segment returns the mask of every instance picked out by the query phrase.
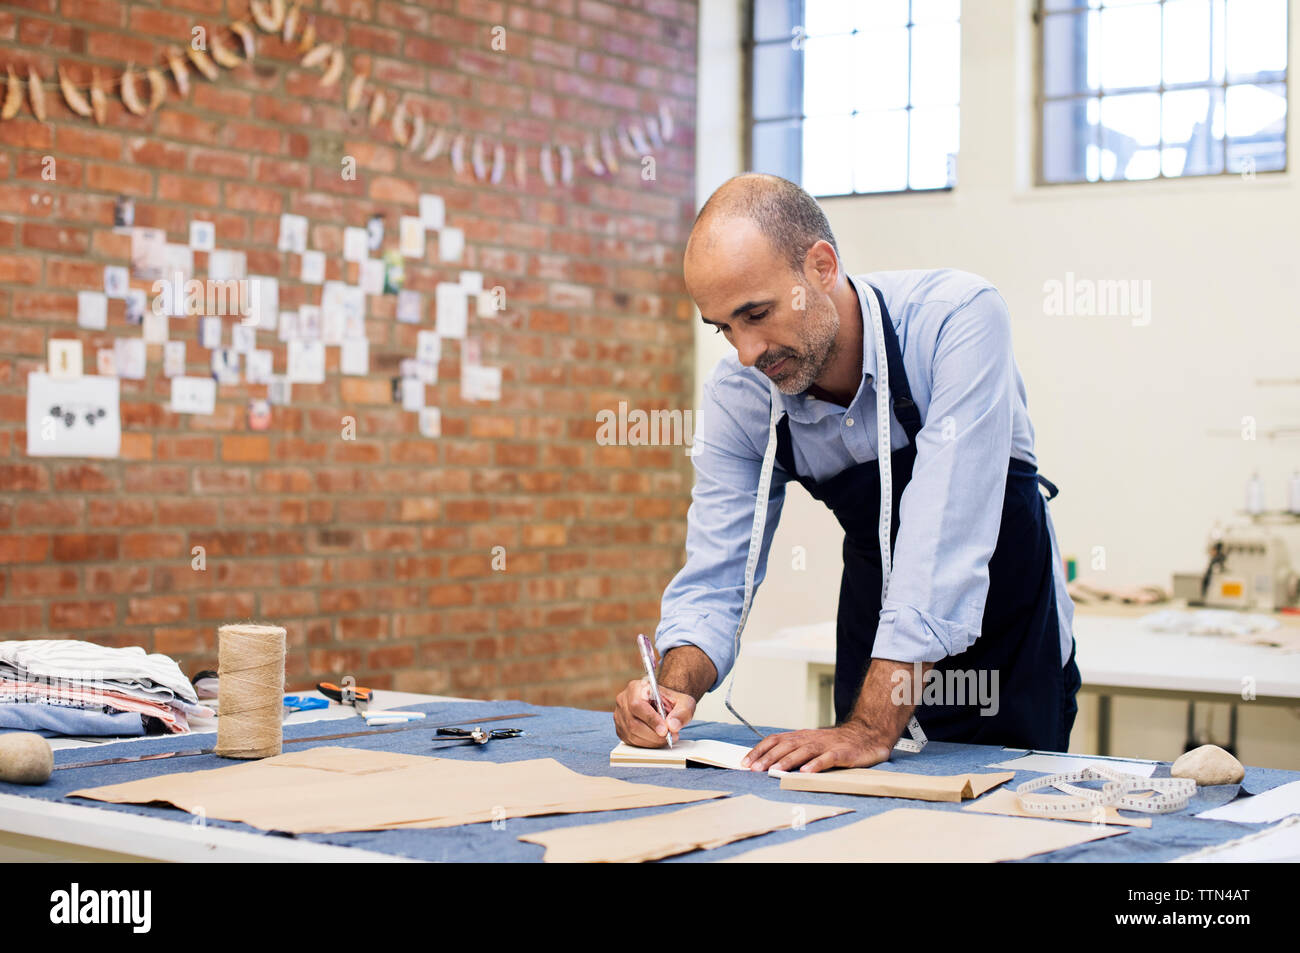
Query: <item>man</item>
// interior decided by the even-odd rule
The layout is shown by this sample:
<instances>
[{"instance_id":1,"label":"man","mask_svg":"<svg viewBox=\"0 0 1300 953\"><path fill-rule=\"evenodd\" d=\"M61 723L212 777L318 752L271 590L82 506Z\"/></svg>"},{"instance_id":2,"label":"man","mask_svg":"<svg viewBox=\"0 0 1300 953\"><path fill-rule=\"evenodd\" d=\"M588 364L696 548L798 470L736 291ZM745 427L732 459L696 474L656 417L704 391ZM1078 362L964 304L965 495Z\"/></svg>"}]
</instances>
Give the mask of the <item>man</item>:
<instances>
[{"instance_id":1,"label":"man","mask_svg":"<svg viewBox=\"0 0 1300 953\"><path fill-rule=\"evenodd\" d=\"M1052 527L1037 473L1024 387L1013 357L1008 310L994 287L976 276L952 270L885 272L851 278L843 269L834 237L819 205L797 185L774 176L747 174L721 185L701 210L686 247L683 277L705 323L724 335L737 353L720 361L704 391L702 434L695 441L696 484L688 517L687 563L665 591L656 641L662 660L658 680L668 717L655 711L645 679L630 682L616 699L615 723L622 741L652 748L677 738L704 693L721 685L735 660L744 603L746 564L769 433L776 438L770 499L753 586L761 582L786 483L795 479L832 509L845 531L837 629L834 727L768 735L744 759L753 771L867 766L887 760L914 714L930 739L1066 750L1080 681L1073 654L1072 613ZM876 380L886 371L891 404L892 568L883 602ZM930 695L936 684L992 686L992 700Z\"/></svg>"}]
</instances>

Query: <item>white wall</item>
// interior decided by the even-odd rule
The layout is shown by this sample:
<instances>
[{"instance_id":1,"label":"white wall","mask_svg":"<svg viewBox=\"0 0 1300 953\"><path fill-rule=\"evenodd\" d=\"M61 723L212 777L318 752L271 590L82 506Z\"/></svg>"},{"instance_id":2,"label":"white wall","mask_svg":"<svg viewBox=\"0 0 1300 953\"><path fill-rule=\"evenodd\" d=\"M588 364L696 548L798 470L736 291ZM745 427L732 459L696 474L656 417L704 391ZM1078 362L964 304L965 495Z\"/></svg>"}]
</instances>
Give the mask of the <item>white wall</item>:
<instances>
[{"instance_id":1,"label":"white wall","mask_svg":"<svg viewBox=\"0 0 1300 953\"><path fill-rule=\"evenodd\" d=\"M1168 583L1173 570L1201 570L1210 523L1240 510L1247 478L1257 468L1265 478L1271 507L1282 505L1286 477L1300 465L1300 440L1246 442L1238 436L1244 415L1255 417L1259 431L1300 424L1300 387L1260 387L1259 378L1300 379L1300 241L1297 237L1300 179L1296 173L1033 188L1035 31L1030 0L963 3L961 138L957 188L951 192L827 199L824 205L850 271L949 266L982 274L997 285L1010 306L1017 359L1026 384L1041 470L1062 489L1051 506L1063 553L1079 557L1081 573L1103 584ZM839 529L830 513L796 487L791 490L746 638L759 639L783 627L833 618L839 578ZM735 0L701 0L699 201L741 166L741 5ZM1044 282L1065 279L1068 271L1078 278L1150 281L1151 321L1143 327L1124 317L1051 317L1045 314ZM1115 754L1172 758L1182 750L1184 705L1135 700L1116 704ZM1300 768L1300 722L1291 712L1242 708L1240 751L1248 762ZM726 344L697 328L697 382L706 378ZM761 709L773 694L742 668L735 697ZM1088 749L1091 706L1084 706L1073 747ZM792 570L790 552L798 544L809 551L806 571ZM1290 62L1300 67L1300 29L1292 26ZM1215 741L1226 739L1226 708L1216 713ZM1094 547L1104 547L1105 571L1090 571ZM1288 147L1293 167L1300 163L1292 130ZM1300 21L1300 0L1292 0L1291 23Z\"/></svg>"}]
</instances>

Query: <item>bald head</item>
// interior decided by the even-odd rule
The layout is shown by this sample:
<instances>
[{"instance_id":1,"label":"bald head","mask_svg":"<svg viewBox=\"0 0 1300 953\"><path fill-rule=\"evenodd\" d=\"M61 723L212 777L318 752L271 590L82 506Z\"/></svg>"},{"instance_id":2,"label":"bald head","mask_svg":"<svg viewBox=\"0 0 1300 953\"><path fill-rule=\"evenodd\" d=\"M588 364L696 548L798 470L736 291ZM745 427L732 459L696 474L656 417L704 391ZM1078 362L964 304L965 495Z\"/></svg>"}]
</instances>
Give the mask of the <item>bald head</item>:
<instances>
[{"instance_id":1,"label":"bald head","mask_svg":"<svg viewBox=\"0 0 1300 953\"><path fill-rule=\"evenodd\" d=\"M742 223L751 227L747 231L765 238L772 252L785 261L796 274L803 274L806 255L815 242L825 240L838 253L838 248L824 212L812 196L795 183L777 176L758 173L747 173L730 178L714 192L697 215L686 249L687 261L696 253L714 250L724 234Z\"/></svg>"}]
</instances>

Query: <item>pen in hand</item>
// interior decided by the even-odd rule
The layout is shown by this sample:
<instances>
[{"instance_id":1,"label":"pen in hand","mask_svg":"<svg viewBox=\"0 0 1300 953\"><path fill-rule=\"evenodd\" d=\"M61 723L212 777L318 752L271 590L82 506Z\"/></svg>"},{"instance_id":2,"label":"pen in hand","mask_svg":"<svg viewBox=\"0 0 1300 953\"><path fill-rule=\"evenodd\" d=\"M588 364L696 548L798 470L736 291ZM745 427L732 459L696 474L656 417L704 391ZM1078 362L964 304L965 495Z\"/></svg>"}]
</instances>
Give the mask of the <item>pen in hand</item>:
<instances>
[{"instance_id":1,"label":"pen in hand","mask_svg":"<svg viewBox=\"0 0 1300 953\"><path fill-rule=\"evenodd\" d=\"M646 672L648 681L651 691L651 701L667 727L667 717L655 674L653 649L649 640L644 634L638 634L637 643ZM670 750L673 746L670 727L668 728L666 736L667 744Z\"/></svg>"}]
</instances>

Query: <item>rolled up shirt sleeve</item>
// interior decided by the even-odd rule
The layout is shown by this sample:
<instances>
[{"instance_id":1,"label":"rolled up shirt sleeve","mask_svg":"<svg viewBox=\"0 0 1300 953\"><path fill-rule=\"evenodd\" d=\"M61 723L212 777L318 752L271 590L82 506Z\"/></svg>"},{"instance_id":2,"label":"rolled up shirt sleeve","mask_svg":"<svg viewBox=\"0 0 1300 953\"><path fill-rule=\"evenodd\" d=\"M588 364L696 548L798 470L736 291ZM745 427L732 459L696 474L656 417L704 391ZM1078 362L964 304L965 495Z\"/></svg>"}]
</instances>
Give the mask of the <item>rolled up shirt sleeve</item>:
<instances>
[{"instance_id":1,"label":"rolled up shirt sleeve","mask_svg":"<svg viewBox=\"0 0 1300 953\"><path fill-rule=\"evenodd\" d=\"M939 325L933 359L933 383L923 429L918 433L912 477L901 497L899 519L888 597L883 603L872 656L907 662L933 662L968 649L980 635L989 582L988 566L998 540L1011 446L1016 375L1007 306L995 289L985 288L957 307Z\"/></svg>"},{"instance_id":2,"label":"rolled up shirt sleeve","mask_svg":"<svg viewBox=\"0 0 1300 953\"><path fill-rule=\"evenodd\" d=\"M710 690L718 689L734 664L737 650L736 635L744 599L744 577L771 406L766 386L745 374L737 372L721 376L716 374L704 388L700 427L693 442L695 479L687 521L686 562L664 592L655 644L661 655L672 648L690 644L700 648L714 664L718 676ZM765 575L768 553L784 500L786 476L777 468L773 473L766 524L755 575L755 591Z\"/></svg>"}]
</instances>

